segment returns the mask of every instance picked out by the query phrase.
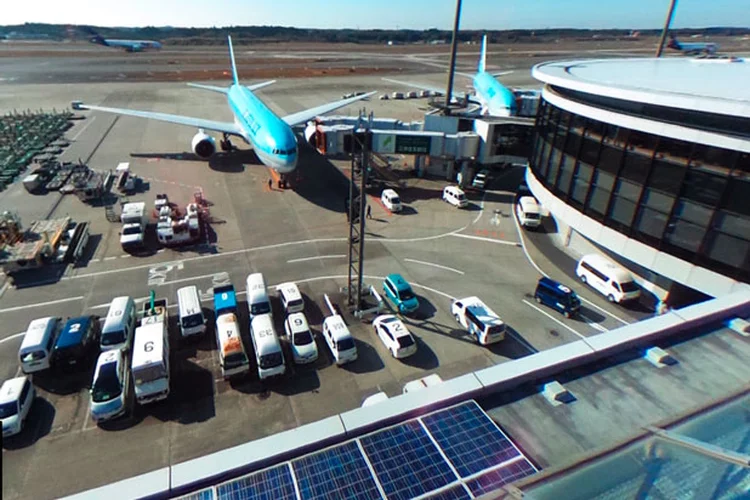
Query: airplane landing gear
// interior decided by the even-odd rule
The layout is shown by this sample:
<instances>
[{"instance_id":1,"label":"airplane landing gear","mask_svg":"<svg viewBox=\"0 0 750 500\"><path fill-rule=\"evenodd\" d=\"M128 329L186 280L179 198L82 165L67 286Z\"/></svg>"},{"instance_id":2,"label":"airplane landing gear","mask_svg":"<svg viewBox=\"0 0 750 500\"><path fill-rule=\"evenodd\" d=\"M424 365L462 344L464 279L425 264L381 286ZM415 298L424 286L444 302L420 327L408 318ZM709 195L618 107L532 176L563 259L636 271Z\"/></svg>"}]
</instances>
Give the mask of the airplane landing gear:
<instances>
[{"instance_id":1,"label":"airplane landing gear","mask_svg":"<svg viewBox=\"0 0 750 500\"><path fill-rule=\"evenodd\" d=\"M288 187L288 179L286 174L279 174L278 187L280 189L284 189Z\"/></svg>"},{"instance_id":2,"label":"airplane landing gear","mask_svg":"<svg viewBox=\"0 0 750 500\"><path fill-rule=\"evenodd\" d=\"M232 151L234 148L229 138L228 134L224 133L223 138L220 142L220 146L222 150L222 151L227 152Z\"/></svg>"}]
</instances>

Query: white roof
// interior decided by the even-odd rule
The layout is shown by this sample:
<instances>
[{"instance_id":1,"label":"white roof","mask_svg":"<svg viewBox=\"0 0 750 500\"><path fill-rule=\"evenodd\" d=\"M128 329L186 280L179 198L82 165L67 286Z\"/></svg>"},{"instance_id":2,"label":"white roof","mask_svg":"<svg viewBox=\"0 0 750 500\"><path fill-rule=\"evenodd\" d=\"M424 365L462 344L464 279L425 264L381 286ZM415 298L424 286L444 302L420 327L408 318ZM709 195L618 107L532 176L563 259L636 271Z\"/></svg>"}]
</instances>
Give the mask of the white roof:
<instances>
[{"instance_id":1,"label":"white roof","mask_svg":"<svg viewBox=\"0 0 750 500\"><path fill-rule=\"evenodd\" d=\"M32 346L33 347L39 346L42 342L43 337L49 326L50 322L56 321L57 317L48 317L33 320L29 325L23 340L21 348Z\"/></svg>"},{"instance_id":2,"label":"white roof","mask_svg":"<svg viewBox=\"0 0 750 500\"><path fill-rule=\"evenodd\" d=\"M396 191L390 188L386 188L388 189L383 190L382 195L386 195L392 197L397 197L398 195Z\"/></svg>"},{"instance_id":3,"label":"white roof","mask_svg":"<svg viewBox=\"0 0 750 500\"><path fill-rule=\"evenodd\" d=\"M532 196L524 196L519 198L519 203L525 212L540 212L540 207L536 199Z\"/></svg>"},{"instance_id":4,"label":"white roof","mask_svg":"<svg viewBox=\"0 0 750 500\"><path fill-rule=\"evenodd\" d=\"M283 294L288 301L301 300L302 298L301 294L297 285L293 282L287 282L277 286L277 290Z\"/></svg>"},{"instance_id":5,"label":"white roof","mask_svg":"<svg viewBox=\"0 0 750 500\"><path fill-rule=\"evenodd\" d=\"M296 312L288 315L287 320L289 324L290 330L295 333L309 330L309 326L304 313L300 312ZM295 321L298 320L299 324Z\"/></svg>"},{"instance_id":6,"label":"white roof","mask_svg":"<svg viewBox=\"0 0 750 500\"><path fill-rule=\"evenodd\" d=\"M97 361L95 379L98 374L100 370L103 365L115 362L121 362L122 358L122 351L118 349L106 351L100 354Z\"/></svg>"},{"instance_id":7,"label":"white roof","mask_svg":"<svg viewBox=\"0 0 750 500\"><path fill-rule=\"evenodd\" d=\"M351 335L349 331L343 318L339 315L334 315L325 318L324 323L328 325L328 327L331 332L332 338L337 341L347 337L350 337Z\"/></svg>"},{"instance_id":8,"label":"white roof","mask_svg":"<svg viewBox=\"0 0 750 500\"><path fill-rule=\"evenodd\" d=\"M26 376L22 376L5 381L0 389L0 404L16 400L19 396L27 377Z\"/></svg>"},{"instance_id":9,"label":"white roof","mask_svg":"<svg viewBox=\"0 0 750 500\"><path fill-rule=\"evenodd\" d=\"M164 332L163 323L152 323L140 327L136 329L133 350L132 366L135 367L161 362L163 356L164 340ZM146 343L152 343L151 348L146 350Z\"/></svg>"},{"instance_id":10,"label":"white roof","mask_svg":"<svg viewBox=\"0 0 750 500\"><path fill-rule=\"evenodd\" d=\"M539 64L532 69L532 76L546 83L570 89L609 97L683 109L745 117L750 116L750 95L747 91L747 83L750 79L750 64L741 59L707 59L680 57L670 58L651 58L559 61Z\"/></svg>"}]
</instances>

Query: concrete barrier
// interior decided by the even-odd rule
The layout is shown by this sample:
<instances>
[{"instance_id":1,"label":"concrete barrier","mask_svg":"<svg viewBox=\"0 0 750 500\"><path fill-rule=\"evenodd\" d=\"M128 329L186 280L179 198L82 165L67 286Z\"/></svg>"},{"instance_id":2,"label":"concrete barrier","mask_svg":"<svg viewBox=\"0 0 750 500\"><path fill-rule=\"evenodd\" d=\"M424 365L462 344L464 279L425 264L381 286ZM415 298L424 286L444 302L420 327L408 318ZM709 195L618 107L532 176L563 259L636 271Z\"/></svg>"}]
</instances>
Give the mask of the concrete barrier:
<instances>
[{"instance_id":1,"label":"concrete barrier","mask_svg":"<svg viewBox=\"0 0 750 500\"><path fill-rule=\"evenodd\" d=\"M170 488L170 468L166 467L154 471L79 493L65 498L68 500L98 500L104 498L108 500L129 500L134 498L149 499L164 498L169 494Z\"/></svg>"}]
</instances>

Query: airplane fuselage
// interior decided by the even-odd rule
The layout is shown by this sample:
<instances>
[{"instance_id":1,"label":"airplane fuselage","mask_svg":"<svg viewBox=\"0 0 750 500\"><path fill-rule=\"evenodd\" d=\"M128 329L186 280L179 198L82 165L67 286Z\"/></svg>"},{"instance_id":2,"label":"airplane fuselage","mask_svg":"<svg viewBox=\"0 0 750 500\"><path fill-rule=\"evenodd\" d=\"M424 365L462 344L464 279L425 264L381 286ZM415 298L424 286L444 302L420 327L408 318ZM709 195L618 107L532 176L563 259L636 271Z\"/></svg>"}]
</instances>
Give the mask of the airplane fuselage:
<instances>
[{"instance_id":1,"label":"airplane fuselage","mask_svg":"<svg viewBox=\"0 0 750 500\"><path fill-rule=\"evenodd\" d=\"M508 89L497 81L495 77L486 72L478 72L473 79L473 86L476 92L477 97L480 101L483 107L483 112L493 116L513 116L516 112L516 104L514 94Z\"/></svg>"},{"instance_id":2,"label":"airplane fuselage","mask_svg":"<svg viewBox=\"0 0 750 500\"><path fill-rule=\"evenodd\" d=\"M123 48L129 51L134 52L149 49L161 49L162 46L160 42L149 40L132 40L110 39L93 38L91 42L111 47Z\"/></svg>"},{"instance_id":3,"label":"airplane fuselage","mask_svg":"<svg viewBox=\"0 0 750 500\"><path fill-rule=\"evenodd\" d=\"M261 162L282 174L291 172L296 168L298 156L297 140L290 126L273 112L245 86L233 84L228 90L228 104L235 118L235 122L243 130L243 139L252 146Z\"/></svg>"}]
</instances>

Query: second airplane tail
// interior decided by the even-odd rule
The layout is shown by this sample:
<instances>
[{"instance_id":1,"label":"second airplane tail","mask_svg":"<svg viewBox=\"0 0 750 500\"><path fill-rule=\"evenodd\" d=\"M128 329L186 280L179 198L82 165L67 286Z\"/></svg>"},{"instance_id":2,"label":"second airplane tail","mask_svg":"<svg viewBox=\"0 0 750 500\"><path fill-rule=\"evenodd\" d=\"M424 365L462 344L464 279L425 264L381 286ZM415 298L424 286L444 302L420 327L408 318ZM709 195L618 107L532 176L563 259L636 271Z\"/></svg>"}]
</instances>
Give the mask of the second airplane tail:
<instances>
[{"instance_id":1,"label":"second airplane tail","mask_svg":"<svg viewBox=\"0 0 750 500\"><path fill-rule=\"evenodd\" d=\"M487 38L486 34L483 36L480 57L478 67L478 73L482 73L486 71L486 56Z\"/></svg>"}]
</instances>

